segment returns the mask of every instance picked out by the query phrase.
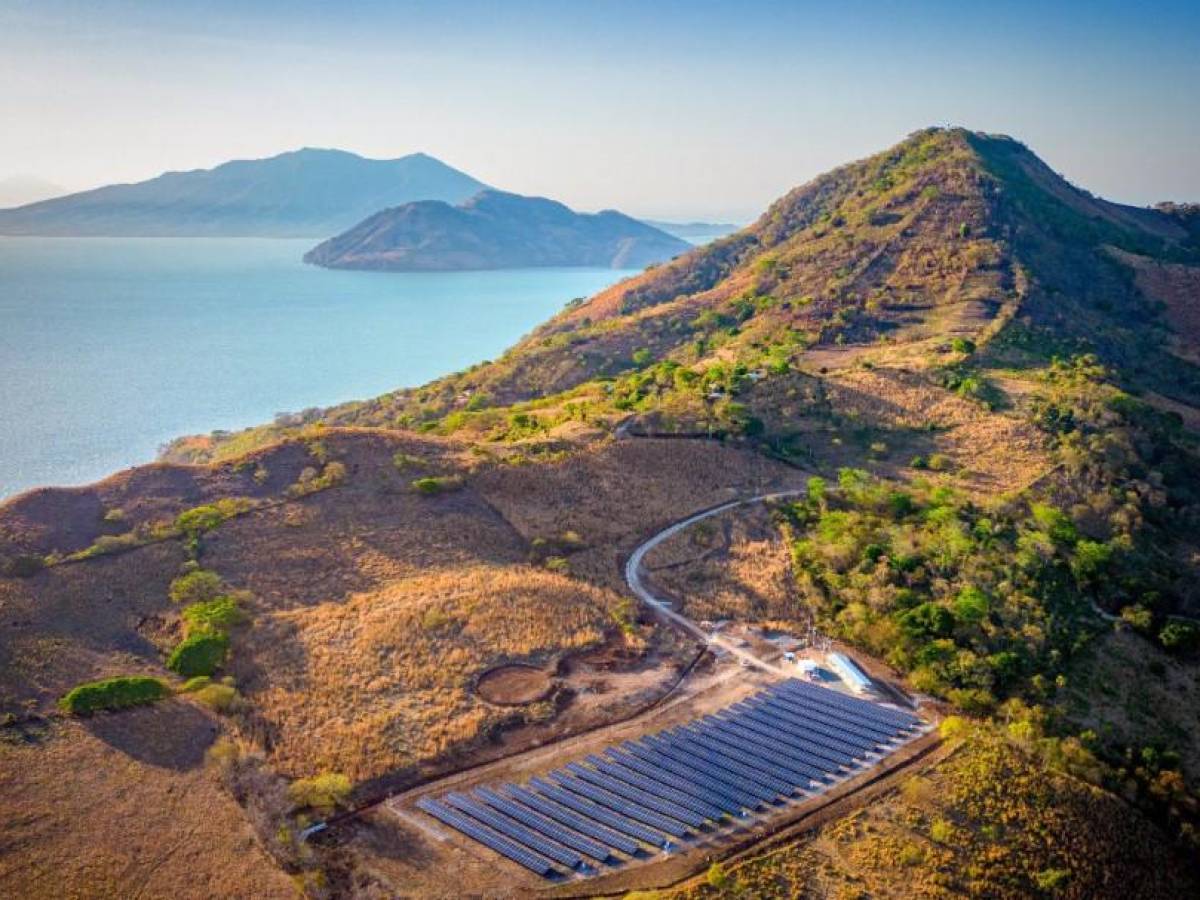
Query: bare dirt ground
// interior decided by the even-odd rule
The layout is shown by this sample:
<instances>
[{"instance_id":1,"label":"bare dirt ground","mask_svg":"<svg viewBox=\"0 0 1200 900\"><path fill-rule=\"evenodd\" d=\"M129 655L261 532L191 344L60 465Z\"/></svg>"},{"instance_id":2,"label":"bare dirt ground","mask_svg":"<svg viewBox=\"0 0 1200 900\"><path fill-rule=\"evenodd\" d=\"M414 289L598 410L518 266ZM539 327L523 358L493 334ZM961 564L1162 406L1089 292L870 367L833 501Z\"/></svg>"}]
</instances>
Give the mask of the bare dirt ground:
<instances>
[{"instance_id":1,"label":"bare dirt ground","mask_svg":"<svg viewBox=\"0 0 1200 900\"><path fill-rule=\"evenodd\" d=\"M489 703L506 706L523 705L545 699L554 688L555 678L553 673L545 669L527 665L516 664L497 667L486 673L478 679L475 690L478 695Z\"/></svg>"}]
</instances>

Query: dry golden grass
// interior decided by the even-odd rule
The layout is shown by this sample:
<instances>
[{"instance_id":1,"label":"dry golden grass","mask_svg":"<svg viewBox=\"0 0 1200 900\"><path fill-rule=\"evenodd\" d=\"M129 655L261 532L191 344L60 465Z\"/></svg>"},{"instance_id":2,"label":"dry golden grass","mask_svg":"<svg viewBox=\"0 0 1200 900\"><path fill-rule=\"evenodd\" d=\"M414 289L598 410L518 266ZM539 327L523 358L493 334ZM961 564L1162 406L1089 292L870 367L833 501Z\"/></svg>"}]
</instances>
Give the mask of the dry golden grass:
<instances>
[{"instance_id":1,"label":"dry golden grass","mask_svg":"<svg viewBox=\"0 0 1200 900\"><path fill-rule=\"evenodd\" d=\"M735 618L746 622L781 621L803 621L808 613L800 599L790 567L789 553L780 533L762 505L727 512L701 522L663 542L648 555L645 564L654 584L679 601L681 609L693 619Z\"/></svg>"},{"instance_id":2,"label":"dry golden grass","mask_svg":"<svg viewBox=\"0 0 1200 900\"><path fill-rule=\"evenodd\" d=\"M921 429L935 426L937 430L930 436L933 449L952 459L955 470L961 473L965 487L980 493L995 493L1025 487L1053 466L1043 435L1026 418L987 410L984 406L931 383L925 375L898 369L847 369L831 375L828 380L830 399L836 411L854 420L894 429Z\"/></svg>"},{"instance_id":3,"label":"dry golden grass","mask_svg":"<svg viewBox=\"0 0 1200 900\"><path fill-rule=\"evenodd\" d=\"M139 710L58 726L42 744L14 745L0 740L0 893L13 898L115 897L197 898L230 897L295 898L293 883L263 850L237 804L203 767L203 753L213 734L213 724L193 707L173 700L160 708Z\"/></svg>"},{"instance_id":4,"label":"dry golden grass","mask_svg":"<svg viewBox=\"0 0 1200 900\"><path fill-rule=\"evenodd\" d=\"M244 645L256 673L245 684L256 722L261 722L273 737L272 762L290 775L306 775L325 770L342 771L359 781L468 748L506 715L480 701L472 691L473 679L490 666L507 660L534 660L599 643L611 624L618 595L557 574L524 565L480 565L429 572L346 600L273 614L259 620Z\"/></svg>"}]
</instances>

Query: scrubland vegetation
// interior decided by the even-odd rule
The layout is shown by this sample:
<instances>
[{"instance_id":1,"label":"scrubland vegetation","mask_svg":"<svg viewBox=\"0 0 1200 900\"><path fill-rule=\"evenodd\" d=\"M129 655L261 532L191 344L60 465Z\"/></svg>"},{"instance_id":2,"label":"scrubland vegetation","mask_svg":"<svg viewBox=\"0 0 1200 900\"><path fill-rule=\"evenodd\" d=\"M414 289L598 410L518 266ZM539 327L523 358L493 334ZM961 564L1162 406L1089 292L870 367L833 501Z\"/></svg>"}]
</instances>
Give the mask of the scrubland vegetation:
<instances>
[{"instance_id":1,"label":"scrubland vegetation","mask_svg":"<svg viewBox=\"0 0 1200 900\"><path fill-rule=\"evenodd\" d=\"M94 712L120 709L152 703L169 695L169 689L161 679L145 676L119 676L78 685L62 697L60 705L63 710L75 715L87 715Z\"/></svg>"},{"instance_id":2,"label":"scrubland vegetation","mask_svg":"<svg viewBox=\"0 0 1200 900\"><path fill-rule=\"evenodd\" d=\"M909 779L890 795L790 846L751 861L721 870L719 878L705 877L697 886L659 894L663 898L769 898L802 896L908 898L975 896L1014 898L1045 896L1088 898L1102 896L1179 897L1196 887L1185 858L1164 845L1151 825L1131 814L1120 799L1069 776L1048 770L1036 755L987 727L963 725L949 739L959 745L953 756L923 774Z\"/></svg>"}]
</instances>

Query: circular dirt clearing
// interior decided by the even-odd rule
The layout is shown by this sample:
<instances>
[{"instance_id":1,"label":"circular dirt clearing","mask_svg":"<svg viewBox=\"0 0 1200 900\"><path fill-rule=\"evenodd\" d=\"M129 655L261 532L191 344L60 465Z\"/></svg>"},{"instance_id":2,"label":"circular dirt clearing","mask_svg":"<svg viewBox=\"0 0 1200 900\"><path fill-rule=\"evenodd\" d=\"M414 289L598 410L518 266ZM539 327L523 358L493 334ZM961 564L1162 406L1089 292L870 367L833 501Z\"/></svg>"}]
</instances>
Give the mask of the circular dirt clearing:
<instances>
[{"instance_id":1,"label":"circular dirt clearing","mask_svg":"<svg viewBox=\"0 0 1200 900\"><path fill-rule=\"evenodd\" d=\"M483 674L477 684L477 692L481 698L488 702L499 705L522 705L543 700L550 694L554 686L554 679L546 670L518 663L495 668Z\"/></svg>"}]
</instances>

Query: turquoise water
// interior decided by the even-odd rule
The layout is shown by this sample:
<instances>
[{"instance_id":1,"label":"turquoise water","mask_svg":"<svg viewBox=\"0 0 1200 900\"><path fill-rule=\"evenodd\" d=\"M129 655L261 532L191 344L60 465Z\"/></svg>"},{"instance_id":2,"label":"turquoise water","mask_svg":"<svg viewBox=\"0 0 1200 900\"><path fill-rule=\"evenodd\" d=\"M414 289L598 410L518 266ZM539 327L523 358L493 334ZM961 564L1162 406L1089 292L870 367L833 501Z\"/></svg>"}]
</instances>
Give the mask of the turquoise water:
<instances>
[{"instance_id":1,"label":"turquoise water","mask_svg":"<svg viewBox=\"0 0 1200 900\"><path fill-rule=\"evenodd\" d=\"M0 238L0 498L40 484L84 484L121 468L153 459L160 444L181 434L242 427L270 420L275 413L369 397L398 387L417 384L496 355L573 298L588 295L631 273L610 270L572 269L407 274L329 271L301 264L300 257L313 241L250 239Z\"/></svg>"}]
</instances>

